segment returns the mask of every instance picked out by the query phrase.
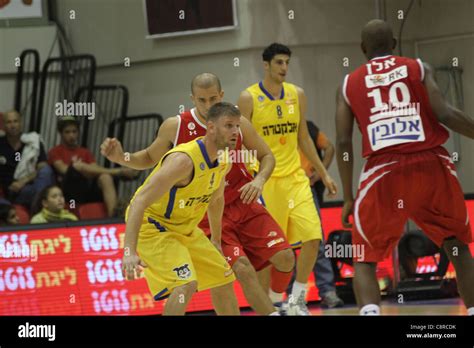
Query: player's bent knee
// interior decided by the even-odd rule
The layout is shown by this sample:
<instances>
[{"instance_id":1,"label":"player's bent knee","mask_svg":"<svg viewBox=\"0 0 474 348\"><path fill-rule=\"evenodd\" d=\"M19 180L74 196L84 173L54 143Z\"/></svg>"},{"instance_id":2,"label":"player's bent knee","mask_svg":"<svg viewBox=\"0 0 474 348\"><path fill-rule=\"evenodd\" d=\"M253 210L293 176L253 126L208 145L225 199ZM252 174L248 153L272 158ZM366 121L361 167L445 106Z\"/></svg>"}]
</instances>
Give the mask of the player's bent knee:
<instances>
[{"instance_id":1,"label":"player's bent knee","mask_svg":"<svg viewBox=\"0 0 474 348\"><path fill-rule=\"evenodd\" d=\"M197 281L192 281L190 282L185 284L177 287L173 289L173 292L184 295L191 296L197 291L198 287Z\"/></svg>"},{"instance_id":2,"label":"player's bent knee","mask_svg":"<svg viewBox=\"0 0 474 348\"><path fill-rule=\"evenodd\" d=\"M241 257L233 264L233 269L237 279L241 282L246 282L251 281L254 277L256 280L256 272L249 260L245 257Z\"/></svg>"},{"instance_id":3,"label":"player's bent knee","mask_svg":"<svg viewBox=\"0 0 474 348\"><path fill-rule=\"evenodd\" d=\"M283 272L287 272L291 271L294 267L295 263L295 257L293 251L290 249L284 249L286 250L282 250L275 254L271 261L272 261L272 263L278 270Z\"/></svg>"}]
</instances>

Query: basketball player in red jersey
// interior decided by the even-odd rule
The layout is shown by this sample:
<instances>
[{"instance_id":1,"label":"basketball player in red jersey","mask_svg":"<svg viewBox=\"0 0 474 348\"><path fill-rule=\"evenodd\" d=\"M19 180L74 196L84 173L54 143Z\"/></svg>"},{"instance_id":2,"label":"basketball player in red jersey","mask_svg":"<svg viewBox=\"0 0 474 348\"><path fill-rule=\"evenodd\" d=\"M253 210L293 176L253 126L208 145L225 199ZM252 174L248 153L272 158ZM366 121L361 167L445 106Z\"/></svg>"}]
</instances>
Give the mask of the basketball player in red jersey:
<instances>
[{"instance_id":1,"label":"basketball player in red jersey","mask_svg":"<svg viewBox=\"0 0 474 348\"><path fill-rule=\"evenodd\" d=\"M265 315L277 313L270 298L258 281L256 272L272 264L276 269L276 278L271 288L276 292L283 293L288 285L294 264L294 255L281 229L262 205L257 202L261 194L263 186L274 168L275 160L270 150L246 119L241 117L241 132L236 149L240 151L243 144L247 150L255 151L261 166L258 174L254 179L248 172L243 162L234 163L230 173L226 176L225 205L222 226L222 250L224 255L236 274L248 302L257 313ZM107 138L101 146L101 153L111 161L136 169L146 169L154 166L169 149L181 143L188 142L206 133L205 122L209 108L222 100L224 92L216 75L205 73L194 77L191 86L191 98L196 107L175 117L167 118L160 127L157 138L147 149L139 151L130 155L129 161L124 161L125 157L120 141ZM199 226L208 234L209 225L206 217Z\"/></svg>"},{"instance_id":2,"label":"basketball player in red jersey","mask_svg":"<svg viewBox=\"0 0 474 348\"><path fill-rule=\"evenodd\" d=\"M380 292L376 277L376 265L397 245L407 219L411 219L439 246L444 247L456 271L459 291L470 315L474 315L474 264L468 245L473 240L462 190L458 181L455 167L447 151L441 146L449 138L449 133L441 124L467 137L474 138L474 121L446 102L434 80L431 68L420 60L396 56L392 54L396 41L388 24L380 20L371 20L363 29L361 47L369 62L347 75L337 93L336 125L337 131L337 161L344 190L343 225L350 228L348 218L353 210L354 222L352 238L354 246L362 246L363 255L354 256L355 279L354 288L361 315L380 315ZM352 133L354 118L362 134L363 155L367 160L360 177L358 194L354 203L352 192Z\"/></svg>"}]
</instances>

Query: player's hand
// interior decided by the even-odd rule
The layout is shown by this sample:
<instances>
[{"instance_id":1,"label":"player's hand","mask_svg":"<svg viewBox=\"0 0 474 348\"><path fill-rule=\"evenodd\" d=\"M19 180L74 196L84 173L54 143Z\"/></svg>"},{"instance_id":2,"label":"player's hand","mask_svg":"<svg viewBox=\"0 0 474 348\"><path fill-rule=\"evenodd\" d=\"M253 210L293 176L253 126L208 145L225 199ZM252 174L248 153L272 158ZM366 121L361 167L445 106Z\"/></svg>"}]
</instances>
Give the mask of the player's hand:
<instances>
[{"instance_id":1,"label":"player's hand","mask_svg":"<svg viewBox=\"0 0 474 348\"><path fill-rule=\"evenodd\" d=\"M349 216L353 214L353 204L354 204L353 200L347 200L349 201L345 201L343 206L342 213L342 223L345 228L350 228L353 226L352 225L349 221Z\"/></svg>"},{"instance_id":2,"label":"player's hand","mask_svg":"<svg viewBox=\"0 0 474 348\"><path fill-rule=\"evenodd\" d=\"M134 253L135 254L126 255L123 257L122 264L122 273L123 277L127 280L134 280L140 278L142 273L143 269L148 266L140 259L138 255Z\"/></svg>"},{"instance_id":3,"label":"player's hand","mask_svg":"<svg viewBox=\"0 0 474 348\"><path fill-rule=\"evenodd\" d=\"M327 196L331 198L334 197L337 193L337 186L335 182L330 175L326 175L326 176L322 178L322 180L325 186L328 190L328 192Z\"/></svg>"},{"instance_id":4,"label":"player's hand","mask_svg":"<svg viewBox=\"0 0 474 348\"><path fill-rule=\"evenodd\" d=\"M241 193L240 197L244 204L249 204L255 202L257 202L262 193L263 190L264 180L263 180L259 178L255 178L255 179L248 183L242 186L242 187L237 191Z\"/></svg>"},{"instance_id":5,"label":"player's hand","mask_svg":"<svg viewBox=\"0 0 474 348\"><path fill-rule=\"evenodd\" d=\"M106 157L110 162L121 164L124 160L125 154L124 154L122 146L120 142L120 141L115 138L109 138L107 137L101 145L100 147L101 151L101 154Z\"/></svg>"}]
</instances>

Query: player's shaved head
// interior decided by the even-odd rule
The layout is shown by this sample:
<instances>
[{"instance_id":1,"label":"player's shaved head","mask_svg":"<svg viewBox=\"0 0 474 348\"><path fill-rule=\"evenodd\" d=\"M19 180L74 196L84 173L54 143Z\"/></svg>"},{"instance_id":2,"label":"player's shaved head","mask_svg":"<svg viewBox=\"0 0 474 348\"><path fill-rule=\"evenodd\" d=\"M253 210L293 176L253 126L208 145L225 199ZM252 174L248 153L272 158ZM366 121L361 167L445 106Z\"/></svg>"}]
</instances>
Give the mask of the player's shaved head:
<instances>
[{"instance_id":1,"label":"player's shaved head","mask_svg":"<svg viewBox=\"0 0 474 348\"><path fill-rule=\"evenodd\" d=\"M364 27L361 34L362 44L361 42L361 47L365 55L370 59L376 56L391 54L396 44L396 40L394 39L392 30L389 24L381 19L375 19L368 22Z\"/></svg>"},{"instance_id":2,"label":"player's shaved head","mask_svg":"<svg viewBox=\"0 0 474 348\"><path fill-rule=\"evenodd\" d=\"M209 73L202 73L197 75L192 79L191 86L191 91L193 95L194 93L194 88L196 87L204 89L207 89L214 86L217 86L218 92L221 92L222 88L221 89L221 84L219 79L215 74Z\"/></svg>"}]
</instances>

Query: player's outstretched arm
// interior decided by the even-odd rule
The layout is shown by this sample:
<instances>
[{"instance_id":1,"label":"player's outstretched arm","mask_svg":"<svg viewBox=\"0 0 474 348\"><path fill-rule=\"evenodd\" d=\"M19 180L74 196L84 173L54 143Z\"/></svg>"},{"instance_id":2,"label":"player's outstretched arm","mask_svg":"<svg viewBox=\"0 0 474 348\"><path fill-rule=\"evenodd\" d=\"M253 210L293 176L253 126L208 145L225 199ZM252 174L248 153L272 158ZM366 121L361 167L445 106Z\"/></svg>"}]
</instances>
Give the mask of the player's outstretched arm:
<instances>
[{"instance_id":1,"label":"player's outstretched arm","mask_svg":"<svg viewBox=\"0 0 474 348\"><path fill-rule=\"evenodd\" d=\"M183 153L171 153L163 162L162 167L153 174L148 181L132 200L130 204L126 226L124 246L123 271L127 279L135 279L134 272L140 261L136 252L138 235L146 208L158 200L175 185L184 181L189 181L193 172L193 163L190 157Z\"/></svg>"},{"instance_id":2,"label":"player's outstretched arm","mask_svg":"<svg viewBox=\"0 0 474 348\"><path fill-rule=\"evenodd\" d=\"M271 150L262 138L258 134L250 122L246 118L242 117L241 120L241 129L243 137L243 144L248 151L252 154L256 153L256 156L252 155L250 160L260 162L259 171L258 173L252 181L242 186L238 191L242 193L240 197L245 204L256 202L259 198L263 190L263 186L273 172L275 165L275 159Z\"/></svg>"},{"instance_id":3,"label":"player's outstretched arm","mask_svg":"<svg viewBox=\"0 0 474 348\"><path fill-rule=\"evenodd\" d=\"M212 194L208 207L207 212L211 234L211 241L222 254L221 244L222 226L221 220L222 221L223 214L225 202L224 194L225 188L225 175L222 179L218 189ZM229 165L227 169L226 174L230 171L232 165Z\"/></svg>"},{"instance_id":4,"label":"player's outstretched arm","mask_svg":"<svg viewBox=\"0 0 474 348\"><path fill-rule=\"evenodd\" d=\"M352 138L354 117L350 108L344 99L342 93L342 88L340 87L337 92L336 99L336 155L339 172L342 183L343 189L344 205L342 218L344 227L350 227L349 216L352 212L353 200L354 202L352 185L353 171L353 153Z\"/></svg>"},{"instance_id":5,"label":"player's outstretched arm","mask_svg":"<svg viewBox=\"0 0 474 348\"><path fill-rule=\"evenodd\" d=\"M474 120L458 109L449 104L445 99L434 79L432 68L427 64L423 62L425 73L424 83L430 100L430 104L439 121L452 130L468 137L474 140Z\"/></svg>"},{"instance_id":6,"label":"player's outstretched arm","mask_svg":"<svg viewBox=\"0 0 474 348\"><path fill-rule=\"evenodd\" d=\"M131 154L129 153L125 153L119 140L115 138L106 138L101 145L101 154L107 158L110 161L133 169L142 170L150 168L156 165L167 151L172 148L178 125L178 121L176 117L170 117L164 121L159 130L156 138L150 146L144 149Z\"/></svg>"},{"instance_id":7,"label":"player's outstretched arm","mask_svg":"<svg viewBox=\"0 0 474 348\"><path fill-rule=\"evenodd\" d=\"M324 184L327 188L330 196L334 196L337 192L337 187L335 183L328 173L317 153L314 143L311 138L308 130L305 116L307 108L307 100L304 91L299 87L297 87L298 97L300 105L300 122L298 132L298 145L301 150L305 156L310 162L315 169L319 174Z\"/></svg>"}]
</instances>

